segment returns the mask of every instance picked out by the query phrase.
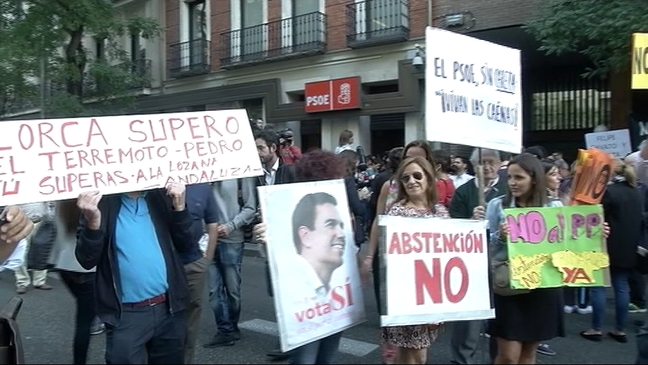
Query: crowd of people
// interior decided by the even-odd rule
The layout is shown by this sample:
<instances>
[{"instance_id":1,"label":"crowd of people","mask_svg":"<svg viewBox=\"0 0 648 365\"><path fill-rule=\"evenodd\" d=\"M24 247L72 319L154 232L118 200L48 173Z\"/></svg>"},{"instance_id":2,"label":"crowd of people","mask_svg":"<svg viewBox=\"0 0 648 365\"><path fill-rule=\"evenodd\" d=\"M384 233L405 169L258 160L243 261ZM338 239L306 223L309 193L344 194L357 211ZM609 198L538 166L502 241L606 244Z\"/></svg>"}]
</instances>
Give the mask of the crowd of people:
<instances>
[{"instance_id":1,"label":"crowd of people","mask_svg":"<svg viewBox=\"0 0 648 365\"><path fill-rule=\"evenodd\" d=\"M255 144L265 172L263 176L192 185L170 184L167 188L104 196L99 192L85 192L76 199L42 204L40 214L34 206L4 208L5 223L0 227L0 258L7 268L16 270L16 293L25 295L30 285L39 290L51 290L42 272L33 272L31 278L19 258L25 255L29 232L43 220L54 220L59 228L50 261L77 302L73 356L75 364L85 364L91 335L106 330L105 358L107 364L192 363L202 308L204 285L209 287L209 305L215 317L214 335L203 347L234 346L243 336L238 326L241 313L241 268L245 241L267 242L256 190L259 186L339 179L344 179L359 255L358 265L364 282L373 282L378 308L382 308L379 292L377 215L477 219L488 219L491 251L496 255L504 251L508 226L501 220L502 210L511 207L546 207L567 205L573 171L558 152L549 156L541 146L530 147L516 157L489 149L474 150L470 156L454 156L443 150L433 150L429 142L421 139L390 150L383 156L364 155L362 148L354 148L352 131L341 132L339 146L333 151L314 150L303 153L294 143L292 130L275 131L260 120L253 120ZM535 364L537 353L556 354L545 341L565 335L564 313L592 314L592 326L579 334L587 340L602 341L606 289L564 289L538 289L517 296L494 295L495 319L381 328L382 363L425 364L428 350L439 336L451 336L452 363L475 364L480 336L491 337L490 357L494 364ZM602 202L605 213L611 280L615 298L615 324L606 335L617 342L627 342L626 325L628 311L646 311L645 277L634 269L637 246L644 245L648 171L648 144L642 144L638 152L615 162L614 173ZM288 359L291 364L334 364L342 334L337 333L285 353L278 346L267 355L273 360ZM269 270L266 270L268 295L273 296ZM479 165L484 171L478 178L473 171ZM480 187L487 204L480 204Z\"/></svg>"}]
</instances>

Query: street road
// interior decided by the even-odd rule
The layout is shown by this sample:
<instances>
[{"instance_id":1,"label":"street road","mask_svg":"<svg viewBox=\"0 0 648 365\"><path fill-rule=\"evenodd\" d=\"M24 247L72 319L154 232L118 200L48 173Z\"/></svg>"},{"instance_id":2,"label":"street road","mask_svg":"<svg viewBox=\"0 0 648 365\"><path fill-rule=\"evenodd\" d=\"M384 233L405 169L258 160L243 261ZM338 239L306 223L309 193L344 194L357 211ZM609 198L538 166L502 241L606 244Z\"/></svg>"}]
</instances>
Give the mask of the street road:
<instances>
[{"instance_id":1,"label":"street road","mask_svg":"<svg viewBox=\"0 0 648 365\"><path fill-rule=\"evenodd\" d=\"M27 364L71 364L74 315L74 301L56 274L52 273L48 282L55 287L52 291L40 291L32 289L23 295L24 303L18 321L24 340ZM241 323L242 339L233 346L214 349L205 349L201 346L197 349L196 362L203 364L252 364L267 363L266 352L274 348L277 342L275 320L271 299L266 294L265 282L262 258L245 256L243 267L243 306ZM540 355L539 360L546 364L633 364L636 351L634 336L630 336L629 344L620 344L606 338L600 343L590 342L580 338L578 333L588 327L590 315L570 314L566 317L568 336L550 341L550 345L558 352L557 356L549 357ZM368 321L345 332L338 363L346 364L379 364L379 322L372 293L366 290ZM430 348L428 363L449 363L449 325L438 341ZM0 275L0 296L2 303L15 295L13 273L3 271ZM103 363L104 335L93 336L88 363ZM211 309L203 312L203 322L199 337L201 345L214 335L214 321ZM608 308L607 331L612 321L612 305ZM631 315L630 322L648 315ZM484 364L488 359L487 352L482 351ZM487 341L482 343L487 349Z\"/></svg>"}]
</instances>

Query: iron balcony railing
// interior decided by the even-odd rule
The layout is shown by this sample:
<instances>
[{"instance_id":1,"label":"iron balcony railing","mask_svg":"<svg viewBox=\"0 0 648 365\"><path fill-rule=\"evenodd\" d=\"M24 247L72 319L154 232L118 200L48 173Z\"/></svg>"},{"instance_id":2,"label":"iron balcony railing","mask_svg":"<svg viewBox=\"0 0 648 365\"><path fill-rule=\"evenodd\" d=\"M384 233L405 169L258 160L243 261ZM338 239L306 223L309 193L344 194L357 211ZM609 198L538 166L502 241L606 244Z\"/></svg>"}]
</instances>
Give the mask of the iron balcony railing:
<instances>
[{"instance_id":1,"label":"iron balcony railing","mask_svg":"<svg viewBox=\"0 0 648 365\"><path fill-rule=\"evenodd\" d=\"M354 48L358 48L390 43L405 41L409 39L410 28L409 27L409 0L367 0L350 4L346 6L347 26L347 46Z\"/></svg>"},{"instance_id":2,"label":"iron balcony railing","mask_svg":"<svg viewBox=\"0 0 648 365\"><path fill-rule=\"evenodd\" d=\"M210 73L210 40L200 38L185 42L177 43L170 45L169 72L169 77L174 78Z\"/></svg>"},{"instance_id":3,"label":"iron balcony railing","mask_svg":"<svg viewBox=\"0 0 648 365\"><path fill-rule=\"evenodd\" d=\"M237 30L221 33L221 43L223 48L221 52L221 67L225 68L281 59L288 57L297 57L326 52L326 15L320 12L310 13Z\"/></svg>"}]
</instances>

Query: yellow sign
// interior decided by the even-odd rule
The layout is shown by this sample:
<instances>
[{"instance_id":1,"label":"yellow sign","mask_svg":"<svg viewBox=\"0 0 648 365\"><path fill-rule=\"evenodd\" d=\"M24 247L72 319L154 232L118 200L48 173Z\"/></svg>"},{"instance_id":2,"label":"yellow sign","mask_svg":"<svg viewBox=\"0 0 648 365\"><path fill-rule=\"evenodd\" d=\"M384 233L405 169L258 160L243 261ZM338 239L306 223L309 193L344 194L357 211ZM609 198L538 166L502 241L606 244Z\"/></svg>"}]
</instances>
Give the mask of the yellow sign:
<instances>
[{"instance_id":1,"label":"yellow sign","mask_svg":"<svg viewBox=\"0 0 648 365\"><path fill-rule=\"evenodd\" d=\"M644 33L634 33L633 38L632 65L632 89L648 89L648 34Z\"/></svg>"}]
</instances>

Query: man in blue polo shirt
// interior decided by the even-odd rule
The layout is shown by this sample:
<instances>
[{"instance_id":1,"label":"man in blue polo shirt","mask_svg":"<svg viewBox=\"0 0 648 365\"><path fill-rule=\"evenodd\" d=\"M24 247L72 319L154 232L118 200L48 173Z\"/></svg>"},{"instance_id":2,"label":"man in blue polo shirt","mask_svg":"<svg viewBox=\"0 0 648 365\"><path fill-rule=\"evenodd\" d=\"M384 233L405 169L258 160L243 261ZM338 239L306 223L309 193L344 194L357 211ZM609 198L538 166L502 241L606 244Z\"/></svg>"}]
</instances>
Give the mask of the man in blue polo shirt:
<instances>
[{"instance_id":1,"label":"man in blue polo shirt","mask_svg":"<svg viewBox=\"0 0 648 365\"><path fill-rule=\"evenodd\" d=\"M88 269L96 267L95 293L97 314L106 325L107 330L105 356L106 364L138 364L183 363L186 334L185 310L188 293L185 271L177 253L188 253L202 235L202 227L193 220L185 205L185 187L181 184L172 183L165 189L109 195L102 198L101 192L89 192L80 194L77 203L82 213L79 229L77 235L76 257L82 267Z\"/></svg>"},{"instance_id":2,"label":"man in blue polo shirt","mask_svg":"<svg viewBox=\"0 0 648 365\"><path fill-rule=\"evenodd\" d=\"M187 208L191 214L193 220L198 224L205 227L203 232L207 232L191 248L189 252L180 254L186 273L189 291L189 299L187 313L187 342L185 348L185 364L192 364L202 307L208 268L213 259L218 236L218 213L214 196L209 183L204 183L186 186L186 198Z\"/></svg>"}]
</instances>

